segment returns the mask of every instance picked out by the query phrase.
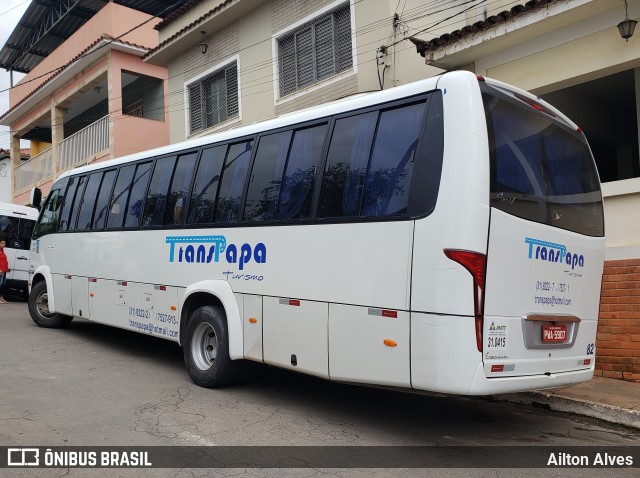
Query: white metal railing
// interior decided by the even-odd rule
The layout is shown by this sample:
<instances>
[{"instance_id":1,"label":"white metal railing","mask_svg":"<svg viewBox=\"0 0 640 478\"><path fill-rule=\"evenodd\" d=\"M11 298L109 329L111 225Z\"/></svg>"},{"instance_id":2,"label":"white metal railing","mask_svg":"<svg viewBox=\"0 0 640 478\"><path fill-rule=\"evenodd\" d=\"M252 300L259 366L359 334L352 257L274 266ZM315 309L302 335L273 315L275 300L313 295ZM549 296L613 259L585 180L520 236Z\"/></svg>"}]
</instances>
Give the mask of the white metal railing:
<instances>
[{"instance_id":1,"label":"white metal railing","mask_svg":"<svg viewBox=\"0 0 640 478\"><path fill-rule=\"evenodd\" d=\"M109 148L109 116L107 115L98 120L61 141L59 145L60 170L63 171L79 164L96 154Z\"/></svg>"},{"instance_id":2,"label":"white metal railing","mask_svg":"<svg viewBox=\"0 0 640 478\"><path fill-rule=\"evenodd\" d=\"M30 159L18 165L15 170L16 192L34 185L41 180L51 177L54 173L52 151L50 147Z\"/></svg>"}]
</instances>

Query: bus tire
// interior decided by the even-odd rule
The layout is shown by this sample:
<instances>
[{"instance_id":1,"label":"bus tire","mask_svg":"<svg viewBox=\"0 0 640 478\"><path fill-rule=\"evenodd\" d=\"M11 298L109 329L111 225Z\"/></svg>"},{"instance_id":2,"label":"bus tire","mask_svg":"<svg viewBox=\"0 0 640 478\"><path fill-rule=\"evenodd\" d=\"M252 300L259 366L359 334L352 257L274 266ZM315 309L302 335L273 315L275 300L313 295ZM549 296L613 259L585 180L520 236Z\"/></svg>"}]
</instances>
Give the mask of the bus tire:
<instances>
[{"instance_id":1,"label":"bus tire","mask_svg":"<svg viewBox=\"0 0 640 478\"><path fill-rule=\"evenodd\" d=\"M28 299L28 308L32 319L39 327L52 328L61 328L65 327L72 321L73 317L57 313L49 313L47 288L45 280L35 284L32 289Z\"/></svg>"},{"instance_id":2,"label":"bus tire","mask_svg":"<svg viewBox=\"0 0 640 478\"><path fill-rule=\"evenodd\" d=\"M203 306L194 311L189 318L186 329L186 338L183 349L185 363L189 374L193 382L201 387L212 388L227 385L237 380L239 372L238 364L229 358L228 332L226 322L226 315L223 308L218 306Z\"/></svg>"}]
</instances>

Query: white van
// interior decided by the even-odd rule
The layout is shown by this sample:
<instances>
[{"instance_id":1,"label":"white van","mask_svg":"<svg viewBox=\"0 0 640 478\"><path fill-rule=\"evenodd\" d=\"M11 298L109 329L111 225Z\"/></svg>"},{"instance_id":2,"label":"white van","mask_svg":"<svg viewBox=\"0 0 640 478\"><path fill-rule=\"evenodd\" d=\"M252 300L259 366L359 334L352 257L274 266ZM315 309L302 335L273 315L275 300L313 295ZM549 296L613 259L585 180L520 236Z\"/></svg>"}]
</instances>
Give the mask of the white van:
<instances>
[{"instance_id":1,"label":"white van","mask_svg":"<svg viewBox=\"0 0 640 478\"><path fill-rule=\"evenodd\" d=\"M22 292L26 297L28 293L28 273L30 244L32 231L38 216L38 209L9 203L0 202L0 240L6 241L6 246L4 251L7 256L10 271L7 276L6 289L16 289Z\"/></svg>"}]
</instances>

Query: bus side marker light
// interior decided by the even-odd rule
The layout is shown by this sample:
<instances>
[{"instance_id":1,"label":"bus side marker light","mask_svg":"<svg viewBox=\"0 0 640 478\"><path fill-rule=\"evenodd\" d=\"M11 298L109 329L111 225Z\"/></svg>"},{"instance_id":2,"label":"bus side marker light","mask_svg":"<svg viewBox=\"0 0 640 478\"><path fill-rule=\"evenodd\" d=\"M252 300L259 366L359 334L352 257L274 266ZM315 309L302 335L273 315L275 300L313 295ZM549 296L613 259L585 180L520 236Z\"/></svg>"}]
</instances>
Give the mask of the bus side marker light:
<instances>
[{"instance_id":1,"label":"bus side marker light","mask_svg":"<svg viewBox=\"0 0 640 478\"><path fill-rule=\"evenodd\" d=\"M491 367L491 371L492 373L503 372L504 370L504 365L492 365Z\"/></svg>"},{"instance_id":2,"label":"bus side marker light","mask_svg":"<svg viewBox=\"0 0 640 478\"><path fill-rule=\"evenodd\" d=\"M94 293L90 293L90 295L89 293L90 297L94 297Z\"/></svg>"},{"instance_id":3,"label":"bus side marker light","mask_svg":"<svg viewBox=\"0 0 640 478\"><path fill-rule=\"evenodd\" d=\"M389 339L385 339L384 342L385 345L391 347L395 347L397 346L397 342L394 341Z\"/></svg>"},{"instance_id":4,"label":"bus side marker light","mask_svg":"<svg viewBox=\"0 0 640 478\"><path fill-rule=\"evenodd\" d=\"M398 317L398 313L394 310L382 309L373 308L369 308L368 311L368 315L380 316L390 318L396 318Z\"/></svg>"},{"instance_id":5,"label":"bus side marker light","mask_svg":"<svg viewBox=\"0 0 640 478\"><path fill-rule=\"evenodd\" d=\"M257 323L257 319L253 317L251 317L250 319L249 317L249 322L253 324Z\"/></svg>"},{"instance_id":6,"label":"bus side marker light","mask_svg":"<svg viewBox=\"0 0 640 478\"><path fill-rule=\"evenodd\" d=\"M175 306L170 306L170 308L172 311L176 311L177 309L177 307Z\"/></svg>"}]
</instances>

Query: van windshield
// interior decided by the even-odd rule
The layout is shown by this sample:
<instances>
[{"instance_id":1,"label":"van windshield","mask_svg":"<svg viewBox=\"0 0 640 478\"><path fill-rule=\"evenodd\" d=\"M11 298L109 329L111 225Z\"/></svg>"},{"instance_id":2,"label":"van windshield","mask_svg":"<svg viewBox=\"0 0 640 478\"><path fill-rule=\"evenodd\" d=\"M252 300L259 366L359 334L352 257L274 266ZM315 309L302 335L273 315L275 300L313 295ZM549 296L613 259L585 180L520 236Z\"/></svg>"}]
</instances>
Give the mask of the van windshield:
<instances>
[{"instance_id":1,"label":"van windshield","mask_svg":"<svg viewBox=\"0 0 640 478\"><path fill-rule=\"evenodd\" d=\"M516 97L507 99L506 95L495 95L484 91L483 98L489 138L491 175L491 206L518 217L591 236L604 236L604 226L602 198L596 167L589 148L583 137L558 121L550 114L539 112Z\"/></svg>"}]
</instances>

